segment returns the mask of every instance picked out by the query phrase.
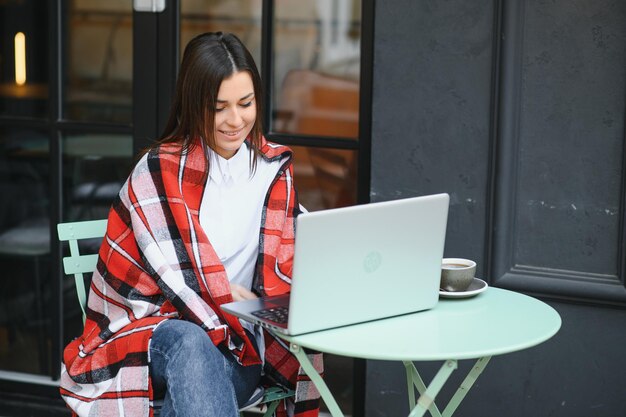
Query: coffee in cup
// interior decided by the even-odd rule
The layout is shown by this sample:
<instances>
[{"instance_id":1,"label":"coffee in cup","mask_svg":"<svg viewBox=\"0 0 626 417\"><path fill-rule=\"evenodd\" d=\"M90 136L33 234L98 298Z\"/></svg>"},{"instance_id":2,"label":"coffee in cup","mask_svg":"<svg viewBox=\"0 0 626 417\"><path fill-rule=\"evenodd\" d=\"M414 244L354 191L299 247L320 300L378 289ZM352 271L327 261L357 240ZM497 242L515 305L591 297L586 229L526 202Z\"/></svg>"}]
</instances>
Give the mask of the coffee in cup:
<instances>
[{"instance_id":1,"label":"coffee in cup","mask_svg":"<svg viewBox=\"0 0 626 417\"><path fill-rule=\"evenodd\" d=\"M473 281L475 275L476 263L472 260L460 258L444 258L442 260L441 275L440 288L445 291L456 292L465 291Z\"/></svg>"}]
</instances>

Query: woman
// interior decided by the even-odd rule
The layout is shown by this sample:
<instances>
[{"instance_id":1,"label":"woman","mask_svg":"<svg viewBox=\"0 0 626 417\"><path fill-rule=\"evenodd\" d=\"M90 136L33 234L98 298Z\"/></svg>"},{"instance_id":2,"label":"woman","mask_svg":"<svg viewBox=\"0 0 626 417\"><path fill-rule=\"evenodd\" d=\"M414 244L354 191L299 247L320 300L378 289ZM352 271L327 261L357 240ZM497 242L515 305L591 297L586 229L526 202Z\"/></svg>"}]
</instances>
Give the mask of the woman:
<instances>
[{"instance_id":1,"label":"woman","mask_svg":"<svg viewBox=\"0 0 626 417\"><path fill-rule=\"evenodd\" d=\"M296 389L297 403L281 405L279 415L317 416L318 395L282 341L221 311L220 305L230 301L289 292L294 240L294 220L300 211L294 187L290 149L266 141L261 134L261 80L252 57L237 37L219 32L199 35L185 49L168 124L160 141L143 155L111 208L106 234L91 285L84 333L65 348L60 392L74 413L83 416L151 416L153 398L164 398L161 416L238 416L237 410L260 384L279 384ZM313 363L321 370L321 356L312 354Z\"/></svg>"}]
</instances>

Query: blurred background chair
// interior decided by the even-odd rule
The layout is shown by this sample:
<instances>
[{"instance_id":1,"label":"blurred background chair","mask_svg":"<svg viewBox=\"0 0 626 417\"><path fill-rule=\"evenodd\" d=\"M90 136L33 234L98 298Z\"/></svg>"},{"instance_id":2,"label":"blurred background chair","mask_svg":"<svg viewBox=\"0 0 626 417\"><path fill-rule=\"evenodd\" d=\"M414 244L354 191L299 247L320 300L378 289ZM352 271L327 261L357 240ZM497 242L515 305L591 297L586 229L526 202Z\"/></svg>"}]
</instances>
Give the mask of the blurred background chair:
<instances>
[{"instance_id":1,"label":"blurred background chair","mask_svg":"<svg viewBox=\"0 0 626 417\"><path fill-rule=\"evenodd\" d=\"M288 134L294 133L320 137L340 137L349 141L358 139L359 101L359 86L358 81L334 76L311 70L292 70L285 76L276 110L273 115L275 131ZM338 149L309 147L296 149L296 175L299 184L317 189L321 202L321 207L310 207L322 209L351 205L356 203L355 189L357 170L357 160L353 151ZM308 163L312 169L305 168Z\"/></svg>"},{"instance_id":2,"label":"blurred background chair","mask_svg":"<svg viewBox=\"0 0 626 417\"><path fill-rule=\"evenodd\" d=\"M68 218L74 220L88 220L106 217L113 201L117 196L130 170L128 158L121 158L87 156L74 159L72 170L71 188L69 198L70 204Z\"/></svg>"}]
</instances>

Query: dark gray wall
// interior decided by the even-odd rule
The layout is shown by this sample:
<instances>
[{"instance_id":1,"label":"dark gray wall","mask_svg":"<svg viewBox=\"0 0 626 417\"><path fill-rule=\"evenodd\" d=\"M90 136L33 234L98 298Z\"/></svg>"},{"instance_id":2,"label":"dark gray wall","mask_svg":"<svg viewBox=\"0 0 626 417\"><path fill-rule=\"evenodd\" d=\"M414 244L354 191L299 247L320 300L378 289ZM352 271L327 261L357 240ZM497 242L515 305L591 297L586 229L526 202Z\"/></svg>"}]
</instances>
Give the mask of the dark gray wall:
<instances>
[{"instance_id":1,"label":"dark gray wall","mask_svg":"<svg viewBox=\"0 0 626 417\"><path fill-rule=\"evenodd\" d=\"M473 258L480 264L478 273L493 285L533 294L550 302L562 316L563 328L551 341L524 351L494 358L457 412L464 416L626 416L626 329L624 167L624 128L626 85L626 2L605 0L474 0L380 0L376 2L373 83L371 201L387 200L445 191L452 195L445 255ZM367 361L366 416L399 416L407 413L404 370L400 364ZM439 364L418 364L429 378ZM454 378L460 379L471 364L465 360Z\"/></svg>"}]
</instances>

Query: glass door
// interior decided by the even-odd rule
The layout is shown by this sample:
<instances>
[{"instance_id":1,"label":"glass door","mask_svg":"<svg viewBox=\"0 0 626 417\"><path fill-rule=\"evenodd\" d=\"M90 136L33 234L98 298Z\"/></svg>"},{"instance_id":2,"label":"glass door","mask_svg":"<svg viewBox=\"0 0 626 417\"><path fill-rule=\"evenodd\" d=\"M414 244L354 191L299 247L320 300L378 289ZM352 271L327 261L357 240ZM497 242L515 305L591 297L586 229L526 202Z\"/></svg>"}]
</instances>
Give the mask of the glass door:
<instances>
[{"instance_id":1,"label":"glass door","mask_svg":"<svg viewBox=\"0 0 626 417\"><path fill-rule=\"evenodd\" d=\"M105 217L111 202L128 174L133 158L132 113L133 14L132 3L125 0L98 1L94 0L20 0L0 3L0 143L0 253L0 378L39 382L59 378L61 348L81 331L82 324L72 280L64 278L60 270L60 258L66 251L56 241L56 224L61 221L84 220Z\"/></svg>"},{"instance_id":2,"label":"glass door","mask_svg":"<svg viewBox=\"0 0 626 417\"><path fill-rule=\"evenodd\" d=\"M82 324L73 282L62 275L60 261L68 249L57 243L56 226L57 222L105 218L112 201L128 175L137 153L158 138L167 118L182 49L194 35L208 31L235 32L249 48L261 69L267 100L264 121L266 138L294 148L296 182L304 207L315 210L367 202L368 196L368 153L368 119L362 117L371 93L363 94L372 81L362 79L363 46L364 22L365 13L359 0L344 0L279 2L272 0L166 0L149 2L138 0L24 0L0 2L0 192L0 380L57 381L63 347L81 332ZM342 391L342 407L351 414L352 361L328 357L327 381Z\"/></svg>"},{"instance_id":3,"label":"glass door","mask_svg":"<svg viewBox=\"0 0 626 417\"><path fill-rule=\"evenodd\" d=\"M47 4L40 5L33 1L0 3L0 30L2 42L0 46L0 191L2 195L0 202L0 370L46 375L50 372L50 322L48 318L49 304L52 289L49 278L50 244L48 233L50 221L49 158L50 144L47 128L47 120L50 110L50 96L46 34L48 29Z\"/></svg>"}]
</instances>

